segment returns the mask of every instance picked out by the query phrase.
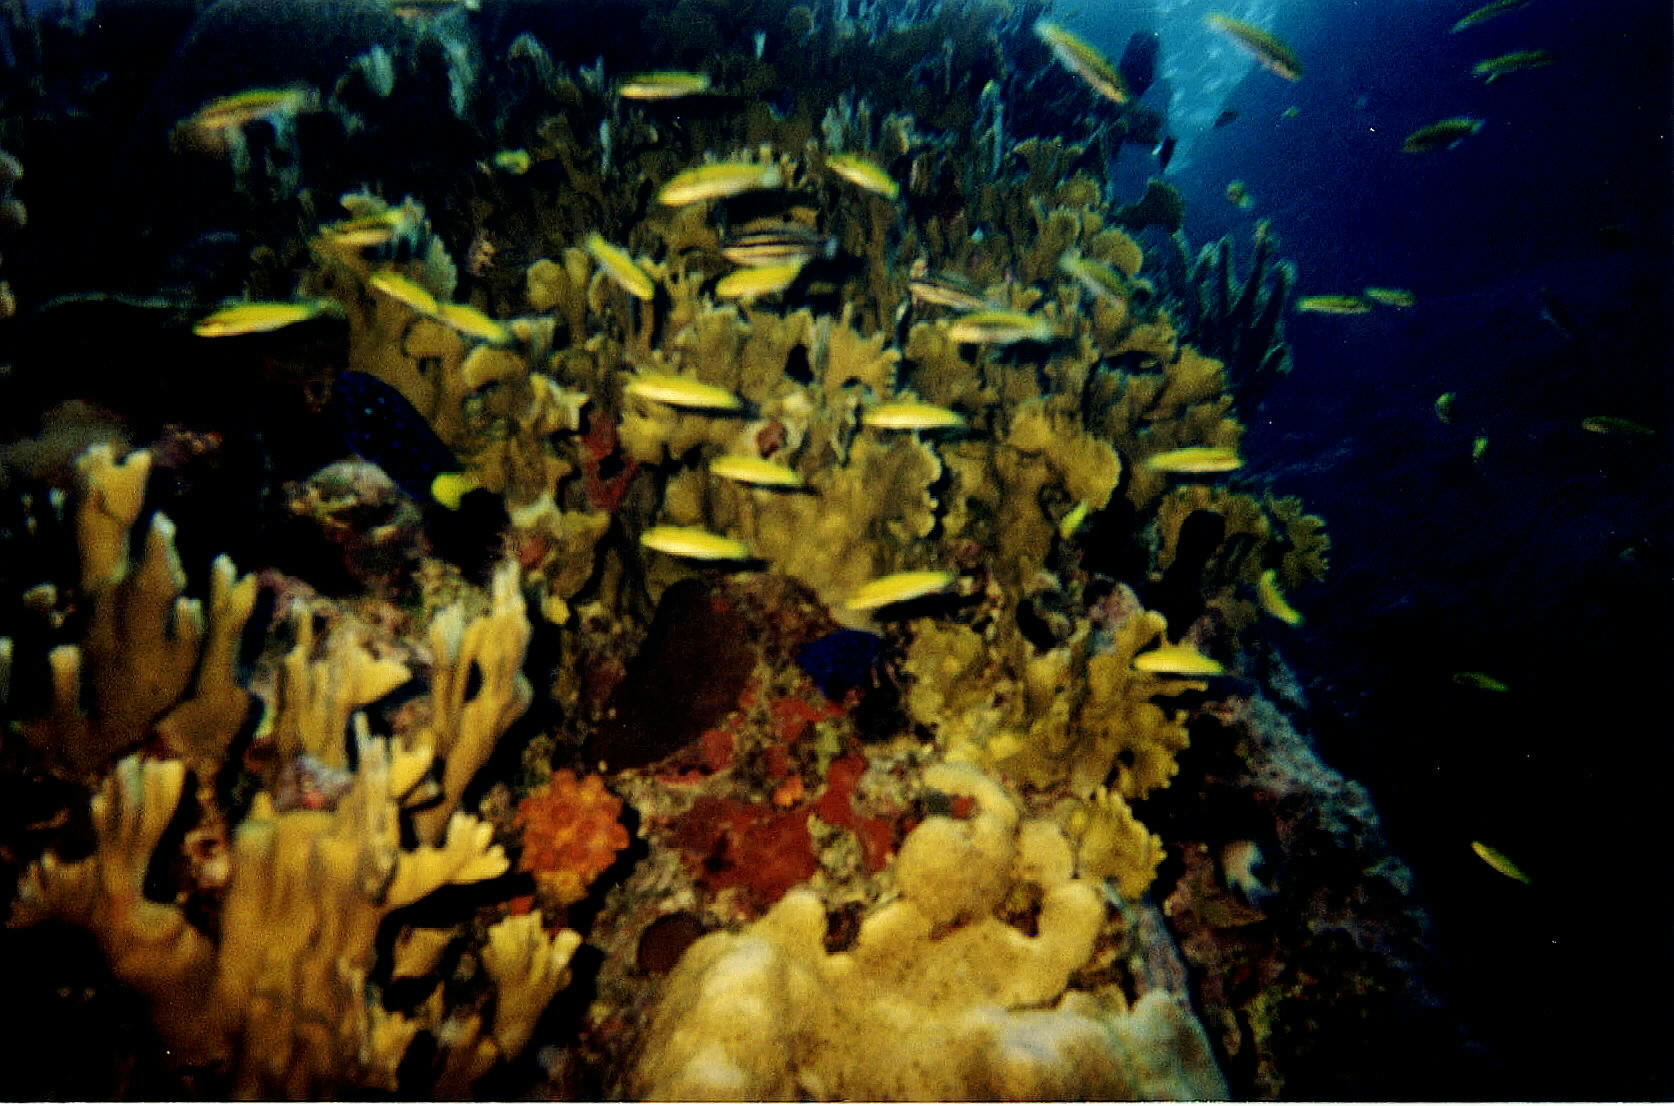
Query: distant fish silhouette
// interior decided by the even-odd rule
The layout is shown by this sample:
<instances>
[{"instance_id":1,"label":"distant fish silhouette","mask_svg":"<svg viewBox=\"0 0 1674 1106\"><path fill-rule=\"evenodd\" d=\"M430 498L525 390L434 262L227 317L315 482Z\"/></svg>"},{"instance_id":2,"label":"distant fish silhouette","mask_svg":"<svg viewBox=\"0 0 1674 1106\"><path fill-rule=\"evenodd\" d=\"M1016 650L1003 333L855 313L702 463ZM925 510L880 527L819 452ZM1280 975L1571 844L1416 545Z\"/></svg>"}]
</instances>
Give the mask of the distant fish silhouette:
<instances>
[{"instance_id":1,"label":"distant fish silhouette","mask_svg":"<svg viewBox=\"0 0 1674 1106\"><path fill-rule=\"evenodd\" d=\"M1216 118L1213 123L1214 128L1223 127L1235 121L1239 118L1239 111L1230 108L1222 111Z\"/></svg>"},{"instance_id":2,"label":"distant fish silhouette","mask_svg":"<svg viewBox=\"0 0 1674 1106\"><path fill-rule=\"evenodd\" d=\"M1129 39L1117 66L1131 96L1137 100L1156 81L1157 63L1160 52L1160 36L1151 31L1141 31L1133 34Z\"/></svg>"},{"instance_id":3,"label":"distant fish silhouette","mask_svg":"<svg viewBox=\"0 0 1674 1106\"><path fill-rule=\"evenodd\" d=\"M1169 135L1163 139L1155 151L1159 164L1159 172L1166 170L1171 160L1178 141L1175 136Z\"/></svg>"}]
</instances>

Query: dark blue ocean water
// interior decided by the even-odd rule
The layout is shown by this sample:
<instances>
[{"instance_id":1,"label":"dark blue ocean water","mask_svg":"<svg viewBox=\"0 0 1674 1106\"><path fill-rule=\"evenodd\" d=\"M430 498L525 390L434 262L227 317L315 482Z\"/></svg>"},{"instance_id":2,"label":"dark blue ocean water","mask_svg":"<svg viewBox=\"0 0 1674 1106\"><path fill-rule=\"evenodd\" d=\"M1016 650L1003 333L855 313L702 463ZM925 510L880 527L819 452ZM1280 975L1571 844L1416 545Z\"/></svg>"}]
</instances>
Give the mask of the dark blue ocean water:
<instances>
[{"instance_id":1,"label":"dark blue ocean water","mask_svg":"<svg viewBox=\"0 0 1674 1106\"><path fill-rule=\"evenodd\" d=\"M1245 256L1256 220L1268 219L1300 271L1298 294L1356 293L1368 284L1412 289L1417 306L1353 317L1292 314L1287 326L1296 368L1247 419L1251 466L1328 519L1334 545L1331 579L1298 598L1311 620L1286 648L1310 680L1326 757L1373 789L1390 833L1434 907L1452 995L1497 1072L1484 1093L1528 1098L1664 1098L1674 1093L1669 1057L1674 919L1661 861L1668 855L1674 545L1670 331L1670 7L1660 2L1533 3L1453 35L1449 29L1475 2L1311 2L1240 11L1292 44L1307 68L1295 84L1252 67L1204 102L1201 61L1177 59L1172 70L1199 83L1154 89L1146 102L1173 103L1181 156L1168 178L1187 196L1186 230L1194 247L1229 233ZM1112 50L1142 27L1175 41L1198 42L1199 7L1166 3L1084 10L1088 35ZM1449 115L1484 119L1480 133L1452 149L1412 156L1399 149L1406 133ZM1552 51L1557 63L1486 84L1469 72L1480 59L1534 47ZM1491 872L1467 847L1478 838L1498 845L1535 878L1527 888ZM1628 440L1585 432L1581 418L1626 415L1657 430L1655 438ZM1489 672L1512 688L1505 695L1460 688L1450 678L1459 670ZM1242 179L1255 203L1242 211L1224 198L1228 181ZM1439 422L1432 404L1444 392L1456 392L1452 425ZM1230 125L1208 125L1223 107L1239 112ZM1553 302L1569 333L1541 316Z\"/></svg>"}]
</instances>

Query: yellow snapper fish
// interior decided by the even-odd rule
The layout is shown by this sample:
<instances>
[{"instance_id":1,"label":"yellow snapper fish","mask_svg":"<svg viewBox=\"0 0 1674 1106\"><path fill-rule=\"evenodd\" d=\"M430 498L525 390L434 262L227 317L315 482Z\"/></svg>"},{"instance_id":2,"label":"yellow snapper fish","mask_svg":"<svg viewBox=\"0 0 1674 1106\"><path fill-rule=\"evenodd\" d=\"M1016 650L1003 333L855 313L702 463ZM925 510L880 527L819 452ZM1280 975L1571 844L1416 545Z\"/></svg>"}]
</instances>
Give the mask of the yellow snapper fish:
<instances>
[{"instance_id":1,"label":"yellow snapper fish","mask_svg":"<svg viewBox=\"0 0 1674 1106\"><path fill-rule=\"evenodd\" d=\"M720 248L722 256L738 265L750 267L764 267L795 262L805 263L816 258L828 259L835 255L837 243L835 237L801 224L791 223L778 223L769 225L756 225L728 236Z\"/></svg>"},{"instance_id":2,"label":"yellow snapper fish","mask_svg":"<svg viewBox=\"0 0 1674 1106\"><path fill-rule=\"evenodd\" d=\"M294 88L277 89L252 89L218 98L204 105L184 124L207 130L231 130L260 119L281 115L292 115L301 111L315 98L311 90Z\"/></svg>"},{"instance_id":3,"label":"yellow snapper fish","mask_svg":"<svg viewBox=\"0 0 1674 1106\"><path fill-rule=\"evenodd\" d=\"M751 556L748 546L744 542L697 527L664 525L650 528L640 535L640 543L647 548L675 556L698 560L748 560Z\"/></svg>"},{"instance_id":4,"label":"yellow snapper fish","mask_svg":"<svg viewBox=\"0 0 1674 1106\"><path fill-rule=\"evenodd\" d=\"M947 590L957 578L955 574L943 571L909 571L886 576L864 583L844 600L844 608L851 611L871 610L936 594Z\"/></svg>"},{"instance_id":5,"label":"yellow snapper fish","mask_svg":"<svg viewBox=\"0 0 1674 1106\"><path fill-rule=\"evenodd\" d=\"M1233 471L1242 467L1244 463L1233 448L1199 446L1181 448L1159 452L1145 459L1143 466L1147 471L1178 474L1200 474Z\"/></svg>"},{"instance_id":6,"label":"yellow snapper fish","mask_svg":"<svg viewBox=\"0 0 1674 1106\"><path fill-rule=\"evenodd\" d=\"M676 408L729 411L742 408L742 400L734 393L718 386L707 384L689 377L660 373L647 373L630 377L624 389L627 394L654 401Z\"/></svg>"},{"instance_id":7,"label":"yellow snapper fish","mask_svg":"<svg viewBox=\"0 0 1674 1106\"><path fill-rule=\"evenodd\" d=\"M1006 345L1025 341L1049 342L1057 335L1048 319L1025 312L1007 309L990 309L971 313L954 320L947 327L948 337L955 342L962 343Z\"/></svg>"},{"instance_id":8,"label":"yellow snapper fish","mask_svg":"<svg viewBox=\"0 0 1674 1106\"><path fill-rule=\"evenodd\" d=\"M320 235L327 244L359 248L387 244L400 232L405 216L401 208L393 208L379 213L347 219L320 227Z\"/></svg>"},{"instance_id":9,"label":"yellow snapper fish","mask_svg":"<svg viewBox=\"0 0 1674 1106\"><path fill-rule=\"evenodd\" d=\"M1511 690L1508 685L1496 678L1486 673L1478 671L1461 671L1453 674L1452 681L1457 685L1470 688L1498 693L1507 693Z\"/></svg>"},{"instance_id":10,"label":"yellow snapper fish","mask_svg":"<svg viewBox=\"0 0 1674 1106\"><path fill-rule=\"evenodd\" d=\"M1035 23L1034 32L1049 48L1058 62L1088 85L1094 92L1116 104L1124 104L1129 96L1120 73L1103 54L1082 39L1054 23L1042 20Z\"/></svg>"},{"instance_id":11,"label":"yellow snapper fish","mask_svg":"<svg viewBox=\"0 0 1674 1106\"><path fill-rule=\"evenodd\" d=\"M501 150L494 154L491 163L493 168L511 175L520 176L528 173L533 164L533 158L525 148Z\"/></svg>"},{"instance_id":12,"label":"yellow snapper fish","mask_svg":"<svg viewBox=\"0 0 1674 1106\"><path fill-rule=\"evenodd\" d=\"M464 304L447 303L438 305L437 317L453 329L470 337L495 345L509 344L514 336L506 326L475 307Z\"/></svg>"},{"instance_id":13,"label":"yellow snapper fish","mask_svg":"<svg viewBox=\"0 0 1674 1106\"><path fill-rule=\"evenodd\" d=\"M1654 429L1633 420L1617 416L1600 415L1587 417L1581 420L1580 427L1589 432L1604 435L1632 437L1648 437L1657 434Z\"/></svg>"},{"instance_id":14,"label":"yellow snapper fish","mask_svg":"<svg viewBox=\"0 0 1674 1106\"><path fill-rule=\"evenodd\" d=\"M1465 139L1478 133L1483 125L1483 120L1469 117L1451 117L1412 131L1403 141L1402 151L1408 153L1421 153L1453 148Z\"/></svg>"},{"instance_id":15,"label":"yellow snapper fish","mask_svg":"<svg viewBox=\"0 0 1674 1106\"><path fill-rule=\"evenodd\" d=\"M1186 644L1170 645L1166 643L1158 648L1137 654L1134 658L1133 665L1136 670L1157 674L1184 676L1214 676L1224 674L1224 666L1211 658L1204 656L1191 646Z\"/></svg>"},{"instance_id":16,"label":"yellow snapper fish","mask_svg":"<svg viewBox=\"0 0 1674 1106\"><path fill-rule=\"evenodd\" d=\"M1299 626L1304 622L1304 616L1288 602L1279 585L1276 570L1269 568L1262 573L1257 584L1257 593L1259 604L1266 613L1291 626Z\"/></svg>"},{"instance_id":17,"label":"yellow snapper fish","mask_svg":"<svg viewBox=\"0 0 1674 1106\"><path fill-rule=\"evenodd\" d=\"M767 487L793 488L802 486L804 482L798 473L789 467L754 456L735 454L729 454L714 458L708 466L710 473L736 482Z\"/></svg>"},{"instance_id":18,"label":"yellow snapper fish","mask_svg":"<svg viewBox=\"0 0 1674 1106\"><path fill-rule=\"evenodd\" d=\"M747 303L759 297L781 293L792 285L800 273L803 263L798 261L771 265L743 268L723 276L717 283L714 290L716 296L723 299L738 299Z\"/></svg>"},{"instance_id":19,"label":"yellow snapper fish","mask_svg":"<svg viewBox=\"0 0 1674 1106\"><path fill-rule=\"evenodd\" d=\"M1366 314L1371 308L1366 299L1359 296L1332 294L1307 296L1297 300L1295 306L1299 312L1338 315L1353 315Z\"/></svg>"},{"instance_id":20,"label":"yellow snapper fish","mask_svg":"<svg viewBox=\"0 0 1674 1106\"><path fill-rule=\"evenodd\" d=\"M1480 61L1473 66L1472 75L1483 78L1489 84L1509 74L1552 65L1556 60L1553 54L1543 49L1533 49L1513 52Z\"/></svg>"},{"instance_id":21,"label":"yellow snapper fish","mask_svg":"<svg viewBox=\"0 0 1674 1106\"><path fill-rule=\"evenodd\" d=\"M322 312L324 305L317 301L293 302L274 302L252 301L227 306L198 321L193 328L194 334L203 337L224 337L271 331L313 318Z\"/></svg>"},{"instance_id":22,"label":"yellow snapper fish","mask_svg":"<svg viewBox=\"0 0 1674 1106\"><path fill-rule=\"evenodd\" d=\"M596 232L588 235L584 243L585 248L602 270L616 283L629 293L640 300L649 301L655 296L655 286L651 278L632 258L627 251L605 240Z\"/></svg>"},{"instance_id":23,"label":"yellow snapper fish","mask_svg":"<svg viewBox=\"0 0 1674 1106\"><path fill-rule=\"evenodd\" d=\"M618 89L618 95L624 99L644 101L660 101L700 94L708 91L712 85L707 74L687 71L654 71L629 77Z\"/></svg>"},{"instance_id":24,"label":"yellow snapper fish","mask_svg":"<svg viewBox=\"0 0 1674 1106\"><path fill-rule=\"evenodd\" d=\"M906 430L955 429L964 427L967 421L958 413L950 409L918 401L897 401L878 404L863 411L861 418L862 425L875 429Z\"/></svg>"},{"instance_id":25,"label":"yellow snapper fish","mask_svg":"<svg viewBox=\"0 0 1674 1106\"><path fill-rule=\"evenodd\" d=\"M750 191L780 188L784 179L778 165L749 162L728 162L698 166L682 171L666 182L658 192L658 201L665 206L675 207L738 195Z\"/></svg>"},{"instance_id":26,"label":"yellow snapper fish","mask_svg":"<svg viewBox=\"0 0 1674 1106\"><path fill-rule=\"evenodd\" d=\"M1511 879L1526 885L1532 884L1532 879L1502 852L1480 841L1471 841L1471 847L1476 855L1497 872Z\"/></svg>"},{"instance_id":27,"label":"yellow snapper fish","mask_svg":"<svg viewBox=\"0 0 1674 1106\"><path fill-rule=\"evenodd\" d=\"M1480 24L1505 13L1527 6L1530 0L1497 0L1472 11L1452 25L1451 33L1456 33Z\"/></svg>"},{"instance_id":28,"label":"yellow snapper fish","mask_svg":"<svg viewBox=\"0 0 1674 1106\"><path fill-rule=\"evenodd\" d=\"M1434 409L1437 419L1444 424L1451 424L1453 420L1453 411L1457 393L1450 391L1439 395L1434 404Z\"/></svg>"},{"instance_id":29,"label":"yellow snapper fish","mask_svg":"<svg viewBox=\"0 0 1674 1106\"><path fill-rule=\"evenodd\" d=\"M1302 76L1303 68L1294 51L1277 37L1252 25L1216 11L1205 17L1205 24L1212 29L1226 34L1239 46L1254 57L1261 67L1287 80L1296 81Z\"/></svg>"},{"instance_id":30,"label":"yellow snapper fish","mask_svg":"<svg viewBox=\"0 0 1674 1106\"><path fill-rule=\"evenodd\" d=\"M1114 267L1103 262L1081 256L1077 250L1065 251L1059 260L1059 269L1077 281L1095 298L1100 297L1121 301L1127 298L1129 286L1125 278Z\"/></svg>"},{"instance_id":31,"label":"yellow snapper fish","mask_svg":"<svg viewBox=\"0 0 1674 1106\"><path fill-rule=\"evenodd\" d=\"M373 288L419 313L433 316L438 313L440 305L432 293L414 280L401 274L386 270L373 273L368 279L368 284Z\"/></svg>"},{"instance_id":32,"label":"yellow snapper fish","mask_svg":"<svg viewBox=\"0 0 1674 1106\"><path fill-rule=\"evenodd\" d=\"M866 158L849 154L832 154L826 158L826 167L848 182L888 200L895 200L899 193L899 185L881 166Z\"/></svg>"},{"instance_id":33,"label":"yellow snapper fish","mask_svg":"<svg viewBox=\"0 0 1674 1106\"><path fill-rule=\"evenodd\" d=\"M1366 299L1381 305L1402 308L1409 308L1415 305L1416 299L1413 293L1407 290L1387 287L1369 286L1363 289L1363 294Z\"/></svg>"},{"instance_id":34,"label":"yellow snapper fish","mask_svg":"<svg viewBox=\"0 0 1674 1106\"><path fill-rule=\"evenodd\" d=\"M1057 525L1057 532L1062 539L1067 541L1075 535L1084 523L1091 510L1091 504L1085 500L1081 500L1060 518Z\"/></svg>"},{"instance_id":35,"label":"yellow snapper fish","mask_svg":"<svg viewBox=\"0 0 1674 1106\"><path fill-rule=\"evenodd\" d=\"M908 282L909 295L916 302L970 312L989 310L996 306L971 281L957 274L924 269L912 275Z\"/></svg>"}]
</instances>

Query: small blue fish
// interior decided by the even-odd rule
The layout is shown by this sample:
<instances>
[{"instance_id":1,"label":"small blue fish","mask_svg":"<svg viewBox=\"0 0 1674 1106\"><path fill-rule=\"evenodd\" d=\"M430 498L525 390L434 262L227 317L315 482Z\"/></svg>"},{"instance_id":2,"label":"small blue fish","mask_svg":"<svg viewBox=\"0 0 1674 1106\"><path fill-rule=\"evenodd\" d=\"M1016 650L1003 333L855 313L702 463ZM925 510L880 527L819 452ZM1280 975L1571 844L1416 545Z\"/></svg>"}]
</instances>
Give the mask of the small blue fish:
<instances>
[{"instance_id":1,"label":"small blue fish","mask_svg":"<svg viewBox=\"0 0 1674 1106\"><path fill-rule=\"evenodd\" d=\"M796 662L815 682L828 699L839 700L851 689L868 686L884 645L882 636L859 630L840 629L805 644L797 651Z\"/></svg>"},{"instance_id":2,"label":"small blue fish","mask_svg":"<svg viewBox=\"0 0 1674 1106\"><path fill-rule=\"evenodd\" d=\"M474 478L462 469L452 451L443 443L427 421L396 388L373 376L360 371L345 371L336 376L330 405L349 449L382 469L395 483L421 503L433 500L449 509L457 509L461 497L476 486Z\"/></svg>"}]
</instances>

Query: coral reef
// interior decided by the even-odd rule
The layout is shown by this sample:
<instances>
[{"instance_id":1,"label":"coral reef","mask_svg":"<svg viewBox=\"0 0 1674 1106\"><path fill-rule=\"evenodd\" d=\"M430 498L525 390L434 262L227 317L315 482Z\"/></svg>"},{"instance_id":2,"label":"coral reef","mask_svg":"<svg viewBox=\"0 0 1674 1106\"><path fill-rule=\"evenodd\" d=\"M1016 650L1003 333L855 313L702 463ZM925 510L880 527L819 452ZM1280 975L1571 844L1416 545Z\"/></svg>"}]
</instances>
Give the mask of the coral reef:
<instances>
[{"instance_id":1,"label":"coral reef","mask_svg":"<svg viewBox=\"0 0 1674 1106\"><path fill-rule=\"evenodd\" d=\"M171 71L147 125L189 181L154 217L160 240L197 235L192 201L241 226L234 269L135 307L206 372L168 384L199 399L202 425L161 433L145 407L108 427L83 409L79 485L39 491L75 529L56 559L80 570L0 614L0 703L28 741L0 753L64 788L57 810L12 832L21 862L12 926L62 920L93 934L116 982L143 997L173 1073L221 1095L850 1098L1207 1097L1278 1088L1292 1038L1269 1034L1246 1065L1261 1006L1302 999L1185 977L1220 965L1226 911L1181 808L1248 800L1251 784L1226 766L1280 727L1248 692L1262 580L1295 592L1325 572L1323 523L1237 469L1247 380L1279 370L1288 275L1264 229L1242 286L1222 245L1191 271L1145 230L1179 231L1180 195L1158 181L1127 203L1107 179L1122 145L1155 142L1162 120L1140 105L1097 102L1032 32L1044 4L969 0L788 6L622 3L389 7L366 0L330 14L294 4L216 4L182 41L181 64L235 43L241 12L276 34L318 22L339 56L301 88L218 130L217 89ZM199 429L252 445L234 479L256 504L246 519L147 484L155 459ZM201 384L245 366L275 402L219 403ZM193 327L232 292L241 331ZM1302 845L1275 830L1274 851L1300 864Z\"/></svg>"}]
</instances>

